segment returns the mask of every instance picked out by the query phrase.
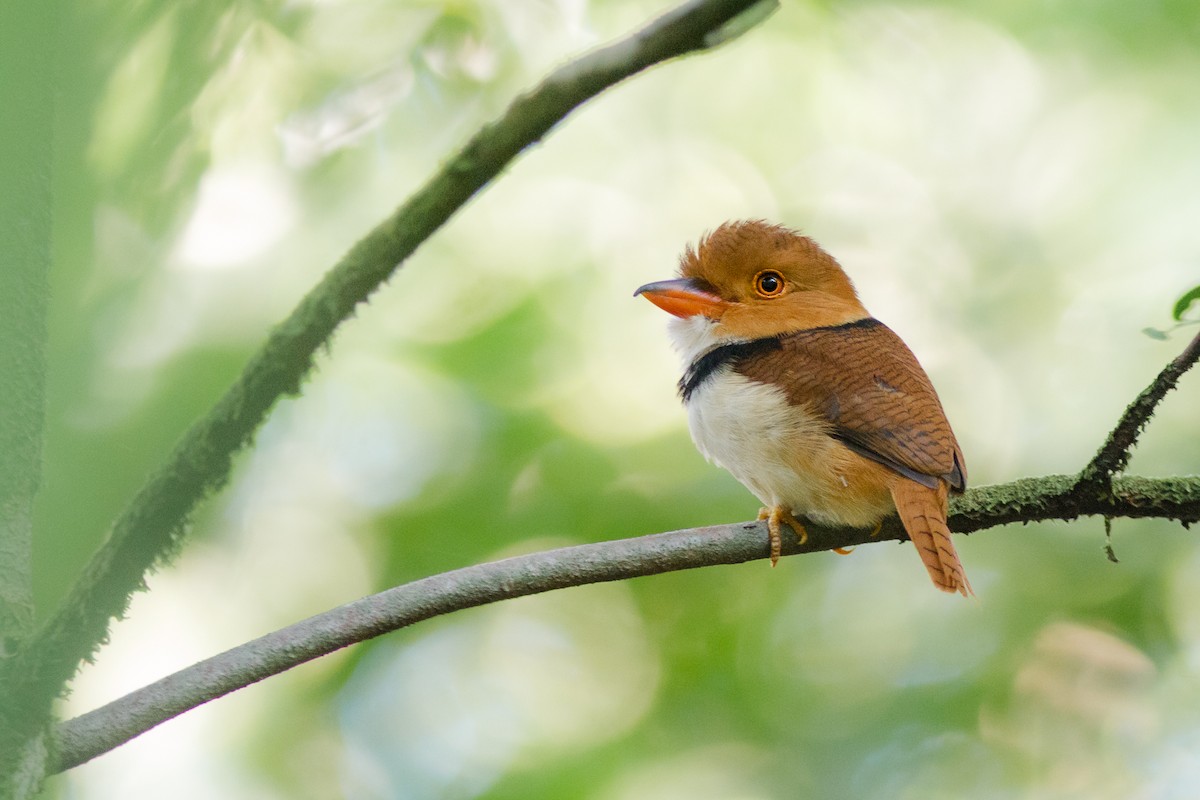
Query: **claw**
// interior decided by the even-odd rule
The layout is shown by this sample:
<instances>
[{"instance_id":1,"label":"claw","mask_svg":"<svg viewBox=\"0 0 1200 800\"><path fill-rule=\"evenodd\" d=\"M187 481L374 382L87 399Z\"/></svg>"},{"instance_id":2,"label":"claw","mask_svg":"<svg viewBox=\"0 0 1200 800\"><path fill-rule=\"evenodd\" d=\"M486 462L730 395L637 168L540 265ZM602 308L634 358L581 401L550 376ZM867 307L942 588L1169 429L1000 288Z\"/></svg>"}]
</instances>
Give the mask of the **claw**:
<instances>
[{"instance_id":1,"label":"claw","mask_svg":"<svg viewBox=\"0 0 1200 800\"><path fill-rule=\"evenodd\" d=\"M758 514L758 520L767 520L770 537L770 558L772 566L776 565L781 555L782 545L781 524L787 524L797 536L800 545L807 543L808 535L806 529L793 515L789 510L779 506L769 508L761 508Z\"/></svg>"},{"instance_id":2,"label":"claw","mask_svg":"<svg viewBox=\"0 0 1200 800\"><path fill-rule=\"evenodd\" d=\"M873 538L878 536L882 529L883 520L879 520L874 527L869 536ZM840 555L848 555L852 553L854 549L854 547L843 548L839 547L837 548L833 548L833 553L834 552Z\"/></svg>"}]
</instances>

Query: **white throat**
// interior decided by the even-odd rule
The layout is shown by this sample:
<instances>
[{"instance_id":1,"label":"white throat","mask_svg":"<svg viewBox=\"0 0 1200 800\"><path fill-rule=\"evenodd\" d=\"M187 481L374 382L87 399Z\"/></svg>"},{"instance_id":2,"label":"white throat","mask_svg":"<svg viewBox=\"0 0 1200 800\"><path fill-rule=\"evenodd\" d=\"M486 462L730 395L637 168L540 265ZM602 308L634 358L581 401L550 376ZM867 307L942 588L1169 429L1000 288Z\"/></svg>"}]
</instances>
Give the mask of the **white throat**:
<instances>
[{"instance_id":1,"label":"white throat","mask_svg":"<svg viewBox=\"0 0 1200 800\"><path fill-rule=\"evenodd\" d=\"M739 338L720 334L717 330L717 323L701 314L684 318L672 318L668 323L667 330L674 347L680 355L684 370L690 367L697 358L716 346L744 340Z\"/></svg>"}]
</instances>

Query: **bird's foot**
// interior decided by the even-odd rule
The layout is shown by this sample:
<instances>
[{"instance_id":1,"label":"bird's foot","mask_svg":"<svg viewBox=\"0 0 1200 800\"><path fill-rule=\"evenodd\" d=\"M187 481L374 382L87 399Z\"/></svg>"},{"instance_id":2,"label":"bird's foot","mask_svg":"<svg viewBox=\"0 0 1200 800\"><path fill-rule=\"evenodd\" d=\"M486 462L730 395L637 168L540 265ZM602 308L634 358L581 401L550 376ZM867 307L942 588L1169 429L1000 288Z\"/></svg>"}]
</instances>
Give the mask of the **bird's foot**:
<instances>
[{"instance_id":1,"label":"bird's foot","mask_svg":"<svg viewBox=\"0 0 1200 800\"><path fill-rule=\"evenodd\" d=\"M840 555L849 555L854 551L854 547L843 548L842 546L837 548L833 548L833 552L834 552ZM882 520L879 520L870 534L871 539L877 537L880 533L882 529Z\"/></svg>"},{"instance_id":2,"label":"bird's foot","mask_svg":"<svg viewBox=\"0 0 1200 800\"><path fill-rule=\"evenodd\" d=\"M768 508L761 508L758 515L758 520L767 520L770 539L770 558L772 566L776 565L781 555L782 545L781 524L786 524L791 527L801 545L807 543L808 535L806 529L793 515L789 510L779 506Z\"/></svg>"}]
</instances>

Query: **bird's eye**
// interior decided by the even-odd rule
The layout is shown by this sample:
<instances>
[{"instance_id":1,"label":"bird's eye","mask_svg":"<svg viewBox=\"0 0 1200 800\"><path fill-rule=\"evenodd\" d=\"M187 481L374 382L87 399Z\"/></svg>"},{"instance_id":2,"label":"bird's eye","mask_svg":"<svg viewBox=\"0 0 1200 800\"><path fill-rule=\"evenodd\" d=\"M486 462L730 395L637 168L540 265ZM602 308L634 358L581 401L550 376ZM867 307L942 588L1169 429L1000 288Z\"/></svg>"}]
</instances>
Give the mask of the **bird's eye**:
<instances>
[{"instance_id":1,"label":"bird's eye","mask_svg":"<svg viewBox=\"0 0 1200 800\"><path fill-rule=\"evenodd\" d=\"M761 272L756 275L754 283L756 291L760 296L767 297L774 297L782 293L785 287L785 282L783 278L779 273L772 270L767 270Z\"/></svg>"}]
</instances>

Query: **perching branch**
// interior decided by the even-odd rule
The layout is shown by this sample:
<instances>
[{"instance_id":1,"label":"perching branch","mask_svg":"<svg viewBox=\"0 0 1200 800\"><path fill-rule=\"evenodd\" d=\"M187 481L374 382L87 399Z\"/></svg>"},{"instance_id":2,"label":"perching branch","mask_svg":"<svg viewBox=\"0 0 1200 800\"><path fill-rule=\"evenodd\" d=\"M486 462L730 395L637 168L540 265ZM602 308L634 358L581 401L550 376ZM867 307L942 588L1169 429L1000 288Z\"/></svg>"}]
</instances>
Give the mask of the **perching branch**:
<instances>
[{"instance_id":1,"label":"perching branch","mask_svg":"<svg viewBox=\"0 0 1200 800\"><path fill-rule=\"evenodd\" d=\"M503 600L562 588L702 567L769 558L766 523L756 522L708 527L557 549L459 569L399 586L309 618L205 660L59 726L57 772L77 766L194 707L341 648L440 615ZM1087 515L1111 517L1161 517L1189 522L1200 521L1200 477L1147 479L1127 477L1114 480L1112 497L1074 492L1075 477L1056 475L971 490L953 504L949 524L954 531L969 532L1017 521L1068 520ZM874 539L869 530L829 529L808 522L809 540L803 547L792 537L784 537L784 556L907 538L897 518L891 516Z\"/></svg>"},{"instance_id":2,"label":"perching branch","mask_svg":"<svg viewBox=\"0 0 1200 800\"><path fill-rule=\"evenodd\" d=\"M1106 441L1089 464L1080 473L1077 487L1078 491L1107 492L1113 476L1125 468L1139 436L1159 403L1170 390L1174 388L1180 377L1200 359L1200 333L1197 333L1185 349L1162 370L1145 390L1128 406L1117 425L1112 429Z\"/></svg>"},{"instance_id":3,"label":"perching branch","mask_svg":"<svg viewBox=\"0 0 1200 800\"><path fill-rule=\"evenodd\" d=\"M440 615L501 600L569 587L770 557L766 523L756 522L708 527L558 549L465 568L399 586L304 620L205 660L58 726L56 772L77 766L192 708L341 648ZM1046 476L973 489L952 501L949 528L963 534L1010 523L1073 519L1088 516L1172 519L1187 525L1200 520L1200 477L1152 478L1108 476L1108 491L1096 493L1083 478L1099 464L1122 464L1156 403L1197 360L1198 335L1126 412L1099 455L1077 476ZM897 517L888 517L878 531L827 528L808 521L806 545L785 536L784 556L908 538ZM1120 452L1109 447L1122 429L1134 431Z\"/></svg>"},{"instance_id":4,"label":"perching branch","mask_svg":"<svg viewBox=\"0 0 1200 800\"><path fill-rule=\"evenodd\" d=\"M559 68L531 92L516 99L501 119L483 128L398 210L357 243L274 331L225 396L187 432L161 469L151 476L113 526L110 537L92 559L63 606L28 647L0 668L0 759L29 738L48 715L50 706L77 668L104 641L110 620L123 614L131 594L143 586L143 575L156 563L167 560L179 546L188 517L200 501L227 481L233 455L249 442L275 402L283 395L296 393L311 368L315 353L328 342L335 329L424 241L527 147L538 141L575 108L611 86L659 62L714 46L733 35L740 14L743 22L774 3L761 0L691 0L624 39Z\"/></svg>"}]
</instances>

